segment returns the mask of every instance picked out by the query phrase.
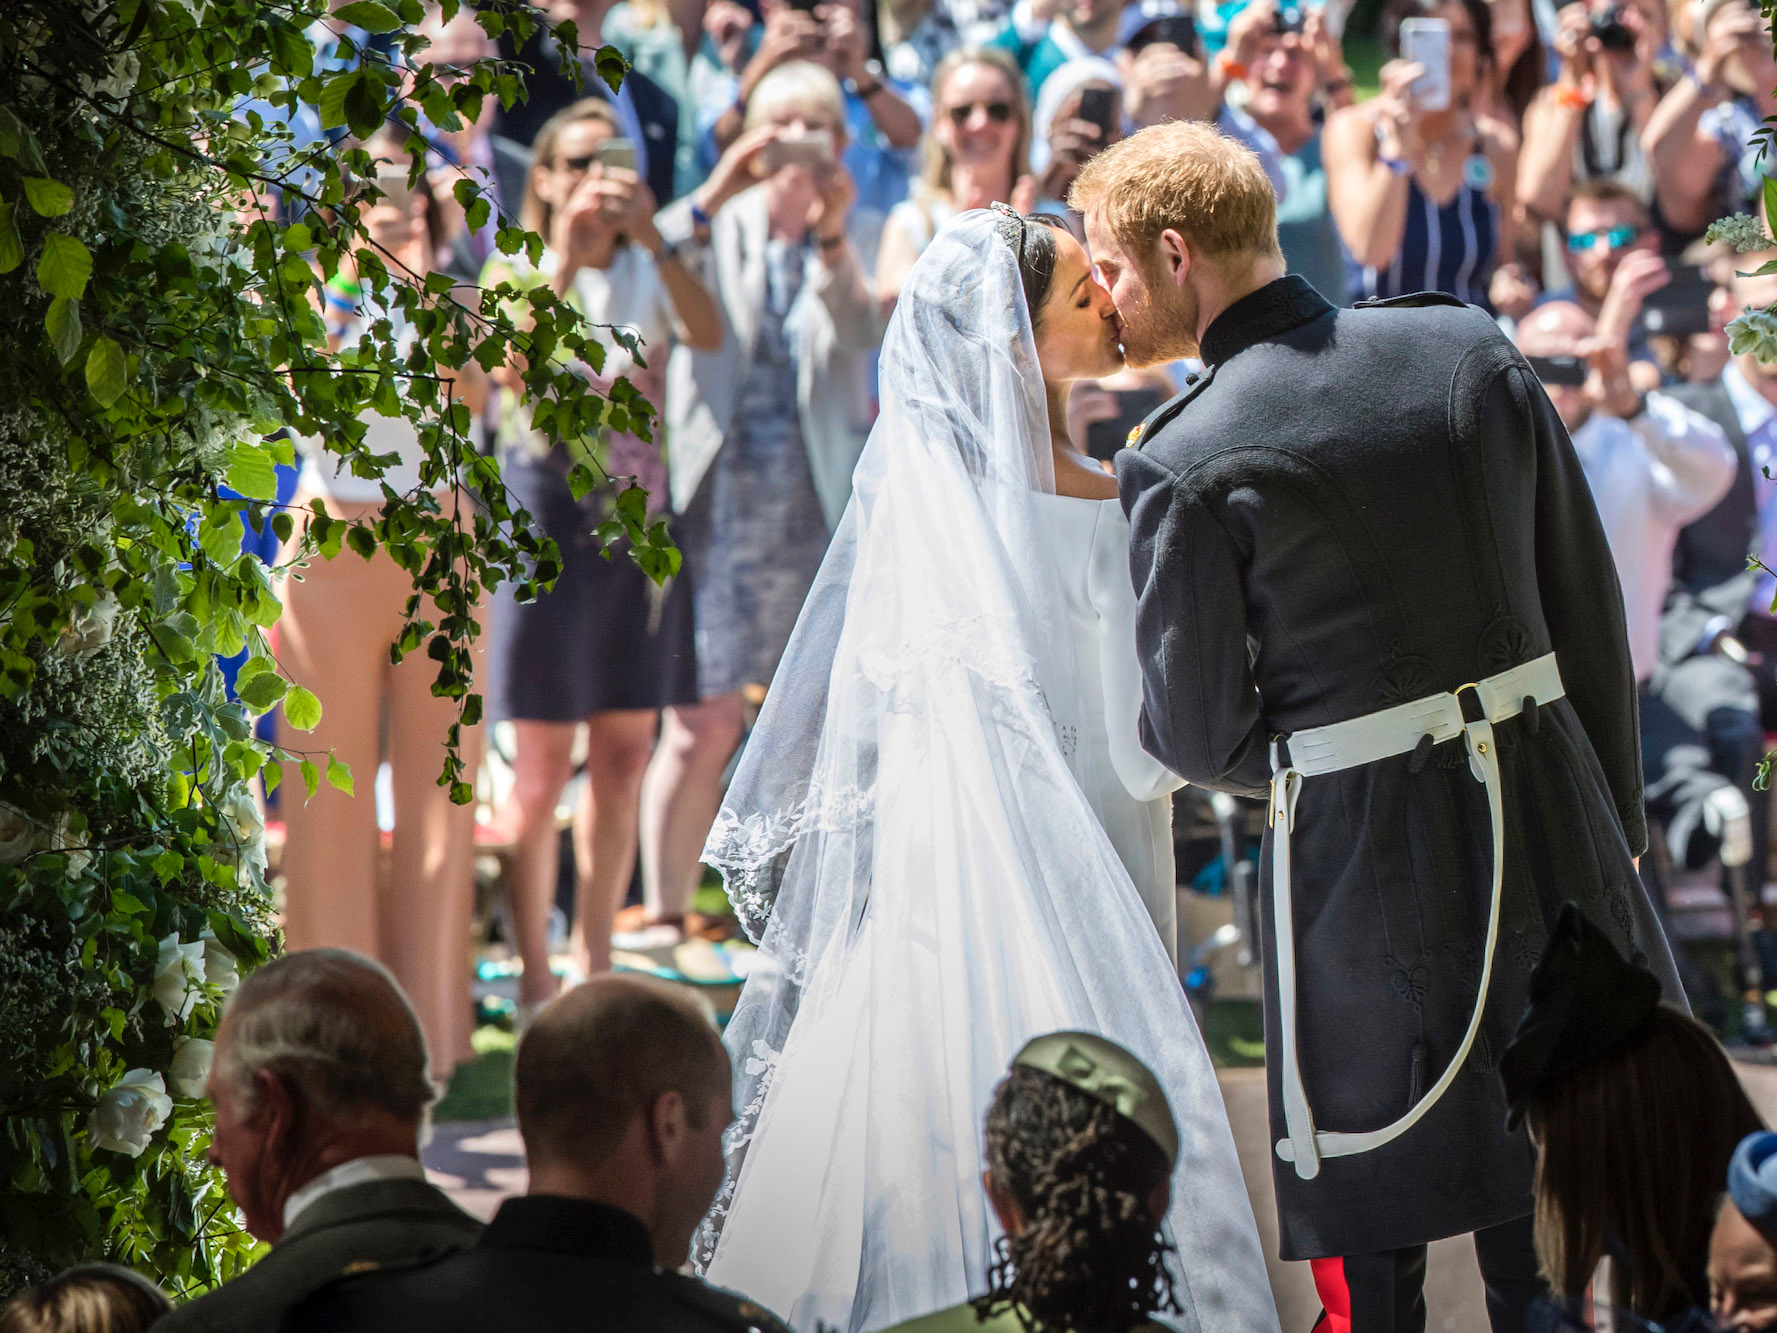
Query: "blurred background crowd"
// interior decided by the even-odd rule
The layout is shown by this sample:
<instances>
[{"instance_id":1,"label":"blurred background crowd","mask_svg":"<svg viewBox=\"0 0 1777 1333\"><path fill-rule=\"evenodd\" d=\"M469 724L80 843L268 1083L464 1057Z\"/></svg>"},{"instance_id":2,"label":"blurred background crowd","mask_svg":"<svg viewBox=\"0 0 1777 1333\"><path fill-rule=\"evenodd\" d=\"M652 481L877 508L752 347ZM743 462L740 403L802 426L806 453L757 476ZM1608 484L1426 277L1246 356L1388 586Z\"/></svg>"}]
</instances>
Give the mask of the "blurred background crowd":
<instances>
[{"instance_id":1,"label":"blurred background crowd","mask_svg":"<svg viewBox=\"0 0 1777 1333\"><path fill-rule=\"evenodd\" d=\"M430 131L431 171L410 189L400 169L370 219L386 249L415 272L551 285L591 321L639 334L646 364L614 346L594 384L626 375L661 411L651 442L611 431L567 445L532 427L513 394L517 367L457 382L516 496L563 550L556 589L530 605L493 597L481 641L489 723L468 742L481 800L456 808L434 781L453 705L431 695L429 662L388 663L410 587L387 556L315 562L288 584L276 648L285 670L324 699L322 724L293 747L329 747L357 773L357 794L280 795L271 818L290 947L342 946L385 960L415 1003L439 1079L472 1055L472 993L525 1019L563 984L622 964L702 981L732 981L746 959L702 885L701 853L730 763L773 673L847 498L851 468L872 423L879 339L909 270L932 237L960 213L997 201L1073 219L1062 202L1083 161L1137 127L1179 117L1210 121L1258 152L1275 184L1288 265L1337 302L1439 291L1490 310L1519 341L1572 431L1617 555L1641 683L1649 798L1664 839L1644 868L1666 890L1721 871L1744 1003L1726 1004L1707 969L1694 969L1700 1013L1755 1037L1763 1033L1762 974L1777 975L1763 912L1769 802L1752 778L1777 714L1777 629L1771 576L1746 571L1748 553L1777 556L1777 490L1764 470L1777 441L1777 376L1751 356L1731 356L1724 326L1741 308L1777 302L1777 278L1740 276L1765 260L1705 241L1707 224L1763 198L1762 130L1777 79L1767 21L1739 0L1332 0L548 0L588 50L611 44L634 66L616 95L540 38L491 40L470 13L426 22L427 59L444 68L496 55L525 65L529 99L456 131ZM685 558L664 589L592 537L610 493L575 496L568 473L588 459L646 486ZM1193 371L1188 362L1077 386L1073 437L1103 459ZM283 496L346 517L375 511L383 492L310 448ZM472 228L453 188L466 175L547 242L537 266L498 251L494 220ZM327 287L331 333L347 343L374 317L345 269ZM402 459L389 484L420 486L410 427L376 416L368 443ZM1243 858L1240 810L1219 809L1223 873ZM319 126L290 125L298 143L323 138ZM394 161L401 138L369 144Z\"/></svg>"}]
</instances>

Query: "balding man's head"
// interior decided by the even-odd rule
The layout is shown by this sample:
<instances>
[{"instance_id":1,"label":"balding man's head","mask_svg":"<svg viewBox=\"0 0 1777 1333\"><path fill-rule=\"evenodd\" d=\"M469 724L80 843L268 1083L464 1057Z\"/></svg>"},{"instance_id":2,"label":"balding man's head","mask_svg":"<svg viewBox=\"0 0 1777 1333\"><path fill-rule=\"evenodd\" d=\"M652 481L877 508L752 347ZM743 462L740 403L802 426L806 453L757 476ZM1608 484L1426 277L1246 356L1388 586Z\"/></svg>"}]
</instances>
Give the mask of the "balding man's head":
<instances>
[{"instance_id":1,"label":"balding man's head","mask_svg":"<svg viewBox=\"0 0 1777 1333\"><path fill-rule=\"evenodd\" d=\"M684 1262L693 1230L712 1202L723 1176L722 1136L732 1117L730 1066L708 1009L683 988L638 977L599 975L553 1002L533 1022L519 1046L515 1074L516 1112L531 1174L531 1191L591 1198L637 1215L650 1232L658 1262L673 1268Z\"/></svg>"},{"instance_id":2,"label":"balding man's head","mask_svg":"<svg viewBox=\"0 0 1777 1333\"><path fill-rule=\"evenodd\" d=\"M253 1234L275 1244L284 1233L286 1204L294 1192L330 1168L364 1157L417 1154L419 1133L431 1096L424 1041L412 1010L391 976L381 965L344 950L318 949L289 954L258 969L239 986L219 1028L208 1089L216 1118L208 1158L226 1173L229 1189Z\"/></svg>"},{"instance_id":3,"label":"balding man's head","mask_svg":"<svg viewBox=\"0 0 1777 1333\"><path fill-rule=\"evenodd\" d=\"M1554 301L1539 306L1518 323L1515 338L1521 351L1528 357L1575 355L1577 347L1591 337L1595 326L1593 319L1576 303L1565 301Z\"/></svg>"},{"instance_id":4,"label":"balding man's head","mask_svg":"<svg viewBox=\"0 0 1777 1333\"><path fill-rule=\"evenodd\" d=\"M519 1045L515 1073L515 1100L520 1132L530 1159L568 1159L594 1169L618 1148L632 1120L668 1091L680 1094L691 1117L702 1119L714 1100L730 1095L729 1064L708 1010L683 989L641 977L605 975L567 992L536 1017Z\"/></svg>"},{"instance_id":5,"label":"balding man's head","mask_svg":"<svg viewBox=\"0 0 1777 1333\"><path fill-rule=\"evenodd\" d=\"M258 1073L269 1070L299 1086L308 1100L332 1118L348 1120L366 1115L386 1115L419 1123L434 1094L427 1077L427 1051L417 1019L395 980L381 964L346 950L316 949L287 954L250 974L235 993L219 1032L213 1077L251 1101Z\"/></svg>"},{"instance_id":6,"label":"balding man's head","mask_svg":"<svg viewBox=\"0 0 1777 1333\"><path fill-rule=\"evenodd\" d=\"M1570 432L1583 426L1593 410L1583 385L1589 370L1586 352L1595 330L1593 318L1574 302L1557 301L1539 306L1517 324L1516 342L1539 378L1553 406Z\"/></svg>"}]
</instances>

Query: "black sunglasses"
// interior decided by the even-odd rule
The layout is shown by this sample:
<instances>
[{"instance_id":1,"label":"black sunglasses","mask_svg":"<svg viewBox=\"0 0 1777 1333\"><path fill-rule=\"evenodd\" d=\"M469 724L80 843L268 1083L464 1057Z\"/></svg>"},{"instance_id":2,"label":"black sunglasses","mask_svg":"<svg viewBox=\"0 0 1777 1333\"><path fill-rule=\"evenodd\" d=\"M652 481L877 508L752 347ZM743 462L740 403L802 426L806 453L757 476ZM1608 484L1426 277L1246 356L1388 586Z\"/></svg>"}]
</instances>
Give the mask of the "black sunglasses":
<instances>
[{"instance_id":1,"label":"black sunglasses","mask_svg":"<svg viewBox=\"0 0 1777 1333\"><path fill-rule=\"evenodd\" d=\"M993 101L960 104L949 108L948 113L954 125L961 128L967 125L977 107L983 108L991 122L998 124L1006 124L1012 119L1013 109L1011 102L1000 100Z\"/></svg>"},{"instance_id":2,"label":"black sunglasses","mask_svg":"<svg viewBox=\"0 0 1777 1333\"><path fill-rule=\"evenodd\" d=\"M557 159L557 168L578 172L585 172L599 159L596 153L572 157L565 157Z\"/></svg>"}]
</instances>

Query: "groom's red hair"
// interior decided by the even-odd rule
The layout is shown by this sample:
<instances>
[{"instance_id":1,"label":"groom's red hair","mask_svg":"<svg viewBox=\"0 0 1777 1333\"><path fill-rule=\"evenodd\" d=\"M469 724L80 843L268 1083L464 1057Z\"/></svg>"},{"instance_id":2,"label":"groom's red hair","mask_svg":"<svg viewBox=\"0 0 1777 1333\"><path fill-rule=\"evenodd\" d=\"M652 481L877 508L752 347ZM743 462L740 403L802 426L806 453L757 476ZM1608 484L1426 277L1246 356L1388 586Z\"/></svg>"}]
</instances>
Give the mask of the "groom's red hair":
<instances>
[{"instance_id":1,"label":"groom's red hair","mask_svg":"<svg viewBox=\"0 0 1777 1333\"><path fill-rule=\"evenodd\" d=\"M1166 228L1178 231L1193 251L1211 258L1248 254L1281 257L1277 238L1274 188L1254 152L1204 122L1175 121L1148 127L1098 153L1078 172L1067 201L1081 216L1100 208L1116 240L1132 255L1146 254Z\"/></svg>"}]
</instances>

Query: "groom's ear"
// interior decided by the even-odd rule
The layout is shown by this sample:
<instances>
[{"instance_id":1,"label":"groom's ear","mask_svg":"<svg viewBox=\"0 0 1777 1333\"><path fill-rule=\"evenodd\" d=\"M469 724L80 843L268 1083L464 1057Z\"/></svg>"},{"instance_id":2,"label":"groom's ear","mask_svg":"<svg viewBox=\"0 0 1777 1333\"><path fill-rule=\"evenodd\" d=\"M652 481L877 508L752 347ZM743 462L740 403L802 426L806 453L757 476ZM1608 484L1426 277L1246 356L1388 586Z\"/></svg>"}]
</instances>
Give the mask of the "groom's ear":
<instances>
[{"instance_id":1,"label":"groom's ear","mask_svg":"<svg viewBox=\"0 0 1777 1333\"><path fill-rule=\"evenodd\" d=\"M1176 285L1182 285L1191 268L1191 256L1184 238L1178 231L1168 228L1160 233L1158 242L1163 269Z\"/></svg>"}]
</instances>

